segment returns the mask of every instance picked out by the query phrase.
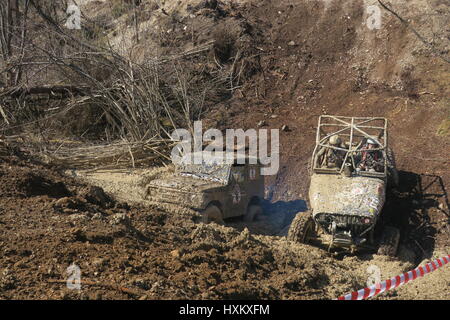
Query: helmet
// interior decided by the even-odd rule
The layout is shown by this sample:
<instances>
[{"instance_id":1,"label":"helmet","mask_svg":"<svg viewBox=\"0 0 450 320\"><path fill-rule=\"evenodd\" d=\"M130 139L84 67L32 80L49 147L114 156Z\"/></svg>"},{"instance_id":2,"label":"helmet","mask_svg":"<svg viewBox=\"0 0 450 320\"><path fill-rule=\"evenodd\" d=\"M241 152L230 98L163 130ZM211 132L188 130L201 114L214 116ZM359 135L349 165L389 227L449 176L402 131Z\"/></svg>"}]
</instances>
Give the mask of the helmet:
<instances>
[{"instance_id":1,"label":"helmet","mask_svg":"<svg viewBox=\"0 0 450 320\"><path fill-rule=\"evenodd\" d=\"M368 138L367 140L367 144L379 145L378 144L373 138L372 138Z\"/></svg>"},{"instance_id":2,"label":"helmet","mask_svg":"<svg viewBox=\"0 0 450 320\"><path fill-rule=\"evenodd\" d=\"M339 136L340 135L334 135L329 138L329 143L332 145L337 145L341 144L341 140Z\"/></svg>"}]
</instances>

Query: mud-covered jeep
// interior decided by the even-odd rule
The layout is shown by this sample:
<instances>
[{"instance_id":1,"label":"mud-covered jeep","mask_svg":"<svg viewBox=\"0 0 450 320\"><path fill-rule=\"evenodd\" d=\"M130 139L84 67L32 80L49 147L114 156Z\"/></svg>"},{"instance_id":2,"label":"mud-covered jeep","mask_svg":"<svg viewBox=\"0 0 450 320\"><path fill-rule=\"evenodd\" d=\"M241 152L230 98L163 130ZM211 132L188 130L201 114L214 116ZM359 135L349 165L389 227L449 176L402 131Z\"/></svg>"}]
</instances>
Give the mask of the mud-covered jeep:
<instances>
[{"instance_id":1,"label":"mud-covered jeep","mask_svg":"<svg viewBox=\"0 0 450 320\"><path fill-rule=\"evenodd\" d=\"M352 252L361 248L377 248L374 234L385 200L385 196L388 183L394 185L398 184L398 175L395 165L394 155L388 146L387 125L387 120L383 118L364 118L354 117L320 116L316 136L316 144L310 163L310 171L311 175L309 193L310 211L297 214L289 228L288 239L304 243L319 241L328 244L328 249L338 247L350 249ZM385 225L378 246L378 254L395 255L400 237L399 229Z\"/></svg>"},{"instance_id":2,"label":"mud-covered jeep","mask_svg":"<svg viewBox=\"0 0 450 320\"><path fill-rule=\"evenodd\" d=\"M264 178L261 174L261 165L257 159L250 160L249 156L239 158L239 154L216 152L212 157L210 153L202 153L202 164L195 164L192 160L196 153L186 154L176 166L175 173L167 177L151 181L147 188L147 198L159 202L183 206L201 212L203 222L207 223L211 222L222 223L224 219L233 217L244 216L244 220L248 222L253 220L263 212L260 204L264 195ZM230 161L224 162L225 157L231 157Z\"/></svg>"}]
</instances>

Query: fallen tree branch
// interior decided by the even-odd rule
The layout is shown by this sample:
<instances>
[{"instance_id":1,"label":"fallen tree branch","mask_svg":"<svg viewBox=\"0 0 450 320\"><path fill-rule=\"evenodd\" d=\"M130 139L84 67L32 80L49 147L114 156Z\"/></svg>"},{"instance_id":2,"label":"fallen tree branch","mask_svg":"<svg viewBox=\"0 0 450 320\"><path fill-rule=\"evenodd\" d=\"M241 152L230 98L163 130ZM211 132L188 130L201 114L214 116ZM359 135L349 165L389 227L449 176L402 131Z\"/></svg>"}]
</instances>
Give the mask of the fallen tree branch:
<instances>
[{"instance_id":1,"label":"fallen tree branch","mask_svg":"<svg viewBox=\"0 0 450 320\"><path fill-rule=\"evenodd\" d=\"M392 14L399 19L402 23L403 24L415 34L431 51L444 61L448 63L450 63L450 59L444 56L436 50L432 44L431 44L421 35L404 19L398 14L390 8L384 4L381 0L378 0L379 4L386 10Z\"/></svg>"}]
</instances>

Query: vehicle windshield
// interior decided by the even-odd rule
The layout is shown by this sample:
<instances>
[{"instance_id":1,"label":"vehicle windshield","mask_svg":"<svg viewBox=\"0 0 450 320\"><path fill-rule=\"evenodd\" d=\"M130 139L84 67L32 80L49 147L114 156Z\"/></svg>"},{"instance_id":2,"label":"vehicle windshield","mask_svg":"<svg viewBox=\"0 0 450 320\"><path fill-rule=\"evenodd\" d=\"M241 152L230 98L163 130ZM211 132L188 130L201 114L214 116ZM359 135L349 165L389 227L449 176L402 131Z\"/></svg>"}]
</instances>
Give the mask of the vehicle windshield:
<instances>
[{"instance_id":1,"label":"vehicle windshield","mask_svg":"<svg viewBox=\"0 0 450 320\"><path fill-rule=\"evenodd\" d=\"M209 160L207 161L203 160L201 164L196 164L190 163L193 161L187 161L189 158L186 157L182 159L181 163L177 165L177 170L181 176L188 176L205 180L227 184L229 176L231 165L229 164L225 164L220 161Z\"/></svg>"}]
</instances>

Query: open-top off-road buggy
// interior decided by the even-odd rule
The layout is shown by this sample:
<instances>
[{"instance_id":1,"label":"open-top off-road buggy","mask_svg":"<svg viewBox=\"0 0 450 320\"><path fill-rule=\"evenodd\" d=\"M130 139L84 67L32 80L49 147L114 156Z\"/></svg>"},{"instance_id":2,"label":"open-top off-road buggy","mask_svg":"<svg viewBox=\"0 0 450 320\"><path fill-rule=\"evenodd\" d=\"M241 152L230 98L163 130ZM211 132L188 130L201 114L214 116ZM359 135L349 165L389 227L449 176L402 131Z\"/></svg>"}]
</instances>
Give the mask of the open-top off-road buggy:
<instances>
[{"instance_id":1,"label":"open-top off-road buggy","mask_svg":"<svg viewBox=\"0 0 450 320\"><path fill-rule=\"evenodd\" d=\"M250 156L240 157L239 153L228 153L217 152L212 154L204 152L200 155L194 153L185 155L176 166L175 173L167 177L151 181L147 188L147 198L153 201L186 207L201 212L203 222L207 223L212 222L223 223L223 219L240 216L244 216L244 220L250 222L263 212L260 203L264 195L264 177L261 173L261 165L257 159L250 160ZM191 160L196 156L201 156L202 160L201 164L196 164ZM231 161L224 161L227 157Z\"/></svg>"},{"instance_id":2,"label":"open-top off-road buggy","mask_svg":"<svg viewBox=\"0 0 450 320\"><path fill-rule=\"evenodd\" d=\"M362 248L376 248L376 243L374 234L385 200L387 184L398 185L398 175L395 165L394 156L388 145L387 122L386 118L360 117L320 116L316 136L316 143L310 164L310 170L311 178L309 191L310 211L297 214L289 228L288 239L304 243L313 242L317 240L327 243L329 249L337 247L346 248L352 251ZM393 227L386 226L383 230L378 250L378 254L395 255L400 237L399 230Z\"/></svg>"}]
</instances>

